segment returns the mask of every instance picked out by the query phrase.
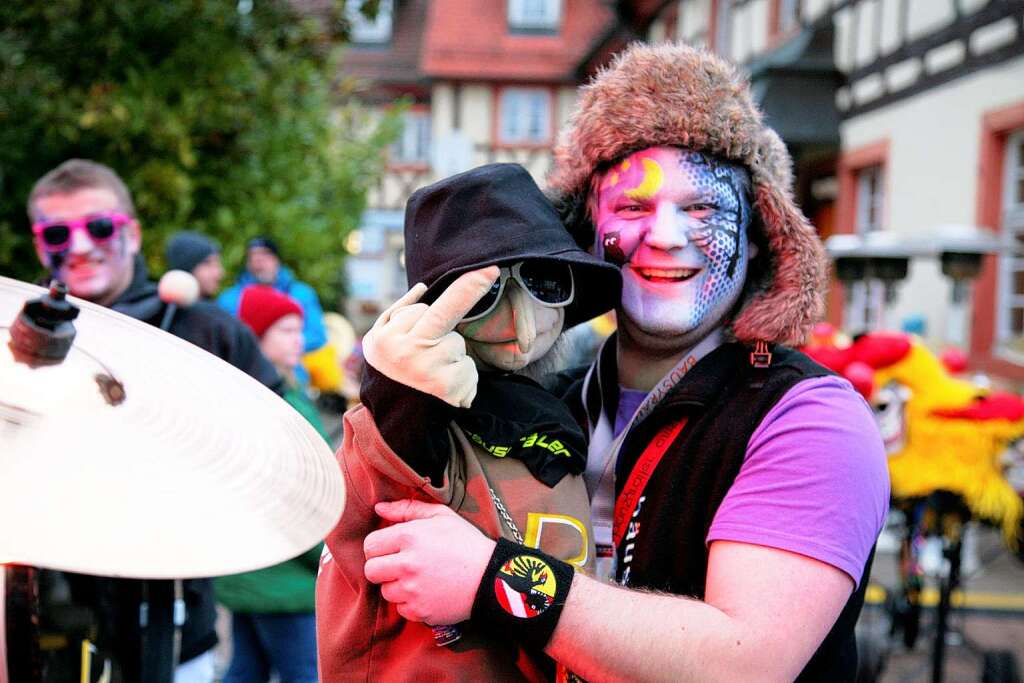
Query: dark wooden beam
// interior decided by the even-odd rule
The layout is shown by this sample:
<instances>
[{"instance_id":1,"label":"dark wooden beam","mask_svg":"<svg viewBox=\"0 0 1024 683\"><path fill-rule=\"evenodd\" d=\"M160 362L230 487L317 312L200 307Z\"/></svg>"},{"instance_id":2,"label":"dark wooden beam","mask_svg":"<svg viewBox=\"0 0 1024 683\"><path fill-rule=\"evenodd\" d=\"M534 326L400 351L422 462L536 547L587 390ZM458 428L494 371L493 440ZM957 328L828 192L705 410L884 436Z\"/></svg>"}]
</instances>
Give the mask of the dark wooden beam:
<instances>
[{"instance_id":1,"label":"dark wooden beam","mask_svg":"<svg viewBox=\"0 0 1024 683\"><path fill-rule=\"evenodd\" d=\"M931 74L922 74L912 85L888 93L861 105L855 105L841 113L841 118L846 120L879 109L951 81L1005 61L1024 55L1024 40L1021 39L1019 24L1017 38L1004 46L980 55L974 55L968 52L963 62L953 67Z\"/></svg>"},{"instance_id":2,"label":"dark wooden beam","mask_svg":"<svg viewBox=\"0 0 1024 683\"><path fill-rule=\"evenodd\" d=\"M1015 13L1020 17L1024 10L1024 0L994 0L976 12L911 42L906 42L892 52L862 67L853 69L848 75L851 84L873 74L883 72L889 67L912 58L921 58L932 49L958 39L967 40L972 32L976 29Z\"/></svg>"}]
</instances>

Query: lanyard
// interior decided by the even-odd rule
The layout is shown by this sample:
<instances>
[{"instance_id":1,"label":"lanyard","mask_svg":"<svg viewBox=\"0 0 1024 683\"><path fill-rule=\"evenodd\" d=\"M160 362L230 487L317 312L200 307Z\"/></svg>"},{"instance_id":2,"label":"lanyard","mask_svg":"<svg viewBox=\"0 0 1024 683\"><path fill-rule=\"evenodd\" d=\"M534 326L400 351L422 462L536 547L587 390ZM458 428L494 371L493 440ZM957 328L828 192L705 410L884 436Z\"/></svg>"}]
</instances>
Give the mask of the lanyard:
<instances>
[{"instance_id":1,"label":"lanyard","mask_svg":"<svg viewBox=\"0 0 1024 683\"><path fill-rule=\"evenodd\" d=\"M602 577L611 578L614 574L615 561L613 536L616 501L614 482L616 464L621 447L634 426L643 420L698 361L722 343L721 333L712 333L698 344L663 377L636 410L626 426L617 437L613 435L614 414L610 418L604 406L604 398L608 391L607 383L619 381L614 370L618 339L613 335L606 339L584 380L583 393L590 443L588 458L588 491L592 501L592 521L598 557L598 572ZM631 506L626 512L627 518L634 511Z\"/></svg>"},{"instance_id":2,"label":"lanyard","mask_svg":"<svg viewBox=\"0 0 1024 683\"><path fill-rule=\"evenodd\" d=\"M661 379L635 411L629 422L617 437L612 438L610 431L606 434L596 432L599 420L595 420L591 412L590 405L591 383L595 384L599 401L597 407L599 417L605 409L603 403L605 392L602 382L601 366L606 353L615 353L616 335L609 336L599 349L596 361L591 365L584 379L582 395L588 422L588 430L591 441L590 454L595 453L595 446L605 449L605 462L601 476L601 482L608 476L613 475L619 452L626 437L633 427L649 415L665 395L680 382L690 369L696 365L697 361L715 349L723 342L720 333L712 333L706 337L686 355ZM590 493L592 497L600 486L600 481Z\"/></svg>"},{"instance_id":3,"label":"lanyard","mask_svg":"<svg viewBox=\"0 0 1024 683\"><path fill-rule=\"evenodd\" d=\"M682 357L676 365L662 377L637 409L622 433L628 432L634 424L639 424L702 358L724 343L721 331L715 331L707 336ZM596 384L599 401L598 409L603 411L604 388L601 367L605 354L616 354L617 333L606 338L599 349L596 360L585 375L582 390L584 405L589 425L589 431L592 436L597 423L591 412L590 403L591 385Z\"/></svg>"},{"instance_id":4,"label":"lanyard","mask_svg":"<svg viewBox=\"0 0 1024 683\"><path fill-rule=\"evenodd\" d=\"M613 545L618 547L625 533L640 496L661 460L687 422L685 417L678 421L669 423L662 427L650 442L634 466L624 486L615 503L613 521Z\"/></svg>"}]
</instances>

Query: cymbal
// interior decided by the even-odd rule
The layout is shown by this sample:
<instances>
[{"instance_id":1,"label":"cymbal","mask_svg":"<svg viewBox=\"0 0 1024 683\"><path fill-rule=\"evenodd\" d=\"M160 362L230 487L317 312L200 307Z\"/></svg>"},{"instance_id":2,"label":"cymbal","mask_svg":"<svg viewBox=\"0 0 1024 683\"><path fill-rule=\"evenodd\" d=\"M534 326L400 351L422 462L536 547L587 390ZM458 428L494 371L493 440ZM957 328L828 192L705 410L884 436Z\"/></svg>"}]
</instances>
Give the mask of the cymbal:
<instances>
[{"instance_id":1,"label":"cymbal","mask_svg":"<svg viewBox=\"0 0 1024 683\"><path fill-rule=\"evenodd\" d=\"M185 578L228 574L268 566L300 554L320 541L339 520L345 498L343 478L329 446L297 411L263 385L205 350L153 327L87 301L67 297L81 311L73 323L78 332L67 358L58 364L31 366L18 359L10 343L12 325L25 302L45 294L45 289L0 276L0 560L82 573L138 578Z\"/></svg>"}]
</instances>

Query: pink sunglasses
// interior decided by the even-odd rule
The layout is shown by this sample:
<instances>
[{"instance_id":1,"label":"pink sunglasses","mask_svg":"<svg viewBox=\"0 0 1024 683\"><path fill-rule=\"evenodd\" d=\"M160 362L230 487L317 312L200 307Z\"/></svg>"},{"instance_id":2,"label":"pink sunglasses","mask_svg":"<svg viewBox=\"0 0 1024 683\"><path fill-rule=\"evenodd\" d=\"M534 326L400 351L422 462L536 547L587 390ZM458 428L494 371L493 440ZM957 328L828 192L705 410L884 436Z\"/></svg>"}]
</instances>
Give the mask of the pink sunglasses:
<instances>
[{"instance_id":1,"label":"pink sunglasses","mask_svg":"<svg viewBox=\"0 0 1024 683\"><path fill-rule=\"evenodd\" d=\"M85 230L94 243L101 244L113 238L121 227L135 219L127 215L118 213L105 213L82 218L64 221L41 221L33 224L31 229L45 251L52 253L65 251L70 247L73 231Z\"/></svg>"}]
</instances>

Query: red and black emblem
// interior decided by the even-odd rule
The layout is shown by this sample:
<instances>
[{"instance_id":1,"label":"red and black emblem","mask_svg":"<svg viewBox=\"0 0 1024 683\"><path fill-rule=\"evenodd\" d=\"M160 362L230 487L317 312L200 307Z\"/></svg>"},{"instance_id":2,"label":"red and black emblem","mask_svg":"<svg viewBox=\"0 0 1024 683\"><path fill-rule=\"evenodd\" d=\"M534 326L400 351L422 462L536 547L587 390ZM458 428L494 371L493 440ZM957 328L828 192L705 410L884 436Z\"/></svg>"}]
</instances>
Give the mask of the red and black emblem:
<instances>
[{"instance_id":1,"label":"red and black emblem","mask_svg":"<svg viewBox=\"0 0 1024 683\"><path fill-rule=\"evenodd\" d=\"M494 584L495 595L499 604L507 613L520 618L531 618L543 613L551 606L558 587L553 570L542 559L528 555L517 555L504 563L495 575Z\"/></svg>"}]
</instances>

